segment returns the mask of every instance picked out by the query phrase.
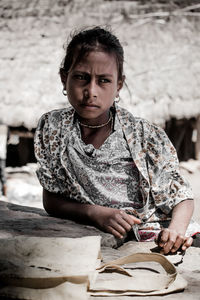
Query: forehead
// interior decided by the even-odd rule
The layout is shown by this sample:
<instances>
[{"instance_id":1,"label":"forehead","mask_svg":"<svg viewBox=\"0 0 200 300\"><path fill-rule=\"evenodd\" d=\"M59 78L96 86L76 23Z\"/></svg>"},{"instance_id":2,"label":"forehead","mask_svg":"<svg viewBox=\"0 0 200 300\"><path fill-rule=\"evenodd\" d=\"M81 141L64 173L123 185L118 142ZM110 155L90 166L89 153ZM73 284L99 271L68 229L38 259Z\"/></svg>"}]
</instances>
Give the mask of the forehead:
<instances>
[{"instance_id":1,"label":"forehead","mask_svg":"<svg viewBox=\"0 0 200 300\"><path fill-rule=\"evenodd\" d=\"M86 55L74 66L74 70L86 71L90 72L94 70L100 74L106 74L108 73L114 75L112 74L118 73L117 68L117 63L116 58L114 53L109 53L102 51L91 51Z\"/></svg>"}]
</instances>

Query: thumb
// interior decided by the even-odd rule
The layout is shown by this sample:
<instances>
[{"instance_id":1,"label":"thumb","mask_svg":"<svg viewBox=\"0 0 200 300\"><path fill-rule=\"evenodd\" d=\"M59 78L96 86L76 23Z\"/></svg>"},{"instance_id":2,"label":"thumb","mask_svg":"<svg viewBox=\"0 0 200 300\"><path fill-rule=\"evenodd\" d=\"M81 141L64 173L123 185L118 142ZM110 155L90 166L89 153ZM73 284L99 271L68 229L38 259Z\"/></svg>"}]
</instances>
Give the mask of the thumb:
<instances>
[{"instance_id":1,"label":"thumb","mask_svg":"<svg viewBox=\"0 0 200 300\"><path fill-rule=\"evenodd\" d=\"M135 224L141 224L141 220L140 219L135 217L131 215L130 216L133 220Z\"/></svg>"}]
</instances>

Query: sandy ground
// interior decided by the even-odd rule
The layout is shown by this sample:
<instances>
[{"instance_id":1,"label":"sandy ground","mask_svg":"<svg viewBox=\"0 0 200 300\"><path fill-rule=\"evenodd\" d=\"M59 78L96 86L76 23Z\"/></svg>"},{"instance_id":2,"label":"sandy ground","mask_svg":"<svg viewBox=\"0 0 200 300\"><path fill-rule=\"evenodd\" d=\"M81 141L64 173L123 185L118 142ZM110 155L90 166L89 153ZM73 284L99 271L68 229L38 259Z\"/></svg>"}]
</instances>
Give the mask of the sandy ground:
<instances>
[{"instance_id":1,"label":"sandy ground","mask_svg":"<svg viewBox=\"0 0 200 300\"><path fill-rule=\"evenodd\" d=\"M41 197L42 193L42 189L39 183L35 173L36 169L36 164L29 164L21 168L9 168L11 167L6 168L7 176L7 198L4 200L17 204L27 206L42 208L42 199ZM181 162L180 165L181 172L191 185L193 190L195 202L194 220L198 221L200 224L200 165L200 161L190 160L187 162Z\"/></svg>"},{"instance_id":2,"label":"sandy ground","mask_svg":"<svg viewBox=\"0 0 200 300\"><path fill-rule=\"evenodd\" d=\"M20 168L18 167L14 168L8 167L6 168L7 178L7 197L3 200L16 204L33 207L42 208L43 208L42 203L42 188L40 185L36 175L36 171L37 165L35 164L29 164Z\"/></svg>"}]
</instances>

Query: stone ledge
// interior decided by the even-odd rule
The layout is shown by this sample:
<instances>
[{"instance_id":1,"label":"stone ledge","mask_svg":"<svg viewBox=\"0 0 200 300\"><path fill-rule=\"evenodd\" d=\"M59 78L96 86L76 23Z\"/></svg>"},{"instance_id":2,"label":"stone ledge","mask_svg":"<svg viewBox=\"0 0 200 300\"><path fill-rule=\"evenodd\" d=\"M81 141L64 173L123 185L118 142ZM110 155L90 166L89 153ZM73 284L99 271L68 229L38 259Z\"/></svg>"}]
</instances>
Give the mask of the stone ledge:
<instances>
[{"instance_id":1,"label":"stone ledge","mask_svg":"<svg viewBox=\"0 0 200 300\"><path fill-rule=\"evenodd\" d=\"M0 238L10 237L18 235L38 236L47 237L49 236L54 237L67 237L72 238L79 237L96 235L100 235L102 238L101 246L110 247L115 248L119 246L122 242L115 239L113 235L103 232L99 230L94 227L80 224L72 221L63 219L51 217L42 209L32 207L28 207L9 203L4 201L0 201Z\"/></svg>"},{"instance_id":2,"label":"stone ledge","mask_svg":"<svg viewBox=\"0 0 200 300\"><path fill-rule=\"evenodd\" d=\"M118 241L110 234L105 233L93 227L79 224L72 221L50 217L46 213L43 209L12 204L4 201L0 201L0 238L3 238L21 235L48 237L79 237L96 235L100 235L102 238L102 254L104 262L112 260L116 258L138 252L149 252L155 247L155 243L139 243L135 241L131 241L124 243L122 241ZM200 280L200 248L191 247L187 251L182 263L176 268L188 282L188 287L182 292L164 296L146 296L144 300L155 300L162 299L177 300L180 296L182 300L200 300L200 288L199 284ZM90 299L99 300L107 300L107 297L90 297ZM130 296L125 296L123 297L118 297L118 299L129 300ZM141 297L136 296L133 300L141 300ZM117 297L109 297L109 300L113 300Z\"/></svg>"}]
</instances>

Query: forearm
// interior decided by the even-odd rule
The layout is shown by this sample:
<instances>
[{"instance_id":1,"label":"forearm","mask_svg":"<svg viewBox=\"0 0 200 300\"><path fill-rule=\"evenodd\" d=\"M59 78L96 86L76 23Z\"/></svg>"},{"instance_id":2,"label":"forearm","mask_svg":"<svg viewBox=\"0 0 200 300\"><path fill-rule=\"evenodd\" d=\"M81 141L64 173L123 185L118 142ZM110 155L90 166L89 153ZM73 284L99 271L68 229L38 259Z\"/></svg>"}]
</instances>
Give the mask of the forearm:
<instances>
[{"instance_id":1,"label":"forearm","mask_svg":"<svg viewBox=\"0 0 200 300\"><path fill-rule=\"evenodd\" d=\"M160 233L157 241L158 245L162 248L161 253L162 253L166 254L170 252L175 253L180 247L184 251L191 246L193 240L192 237L186 237L185 234L191 218L193 213L194 205L193 199L192 201L188 199L181 202L175 206L172 212L172 219L168 228L163 229Z\"/></svg>"},{"instance_id":2,"label":"forearm","mask_svg":"<svg viewBox=\"0 0 200 300\"><path fill-rule=\"evenodd\" d=\"M81 221L88 222L90 222L91 210L93 209L93 205L89 204L78 203L78 202L69 199L64 195L51 193L44 189L43 190L43 204L44 208L47 212L49 214L56 217L64 218Z\"/></svg>"},{"instance_id":3,"label":"forearm","mask_svg":"<svg viewBox=\"0 0 200 300\"><path fill-rule=\"evenodd\" d=\"M183 201L176 205L173 210L172 213L172 219L168 228L172 230L176 230L179 234L185 235L186 230L188 226L193 213L194 207L194 201L189 199L184 201Z\"/></svg>"},{"instance_id":4,"label":"forearm","mask_svg":"<svg viewBox=\"0 0 200 300\"><path fill-rule=\"evenodd\" d=\"M94 225L104 231L111 233L118 238L122 238L131 229L134 224L140 224L141 222L139 219L133 216L129 215L125 212L118 209L111 208L98 205L85 204L76 202L66 198L66 196L59 194L51 193L46 190L43 190L43 204L46 211L51 215L57 217L65 218L80 222L91 225Z\"/></svg>"}]
</instances>

